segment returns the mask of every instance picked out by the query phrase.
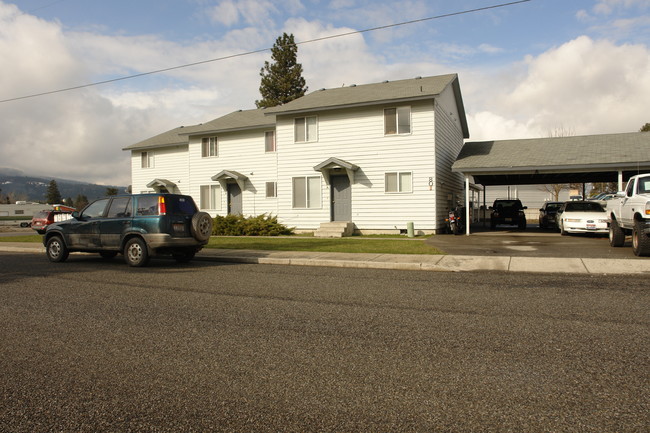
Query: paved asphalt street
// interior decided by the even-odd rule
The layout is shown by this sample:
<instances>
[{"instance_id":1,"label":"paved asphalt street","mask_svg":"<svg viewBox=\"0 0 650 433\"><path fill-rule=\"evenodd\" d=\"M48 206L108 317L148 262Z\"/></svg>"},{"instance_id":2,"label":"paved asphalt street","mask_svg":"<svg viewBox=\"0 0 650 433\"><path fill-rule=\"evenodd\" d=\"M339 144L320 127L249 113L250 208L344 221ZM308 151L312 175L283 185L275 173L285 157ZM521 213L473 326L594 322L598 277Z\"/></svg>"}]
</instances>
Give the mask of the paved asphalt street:
<instances>
[{"instance_id":1,"label":"paved asphalt street","mask_svg":"<svg viewBox=\"0 0 650 433\"><path fill-rule=\"evenodd\" d=\"M650 424L650 293L645 276L572 275L494 272L421 272L293 266L254 265L197 261L182 265L170 260L154 260L148 268L133 270L117 259L106 262L94 255L80 256L60 264L49 263L42 254L0 252L0 432L427 432L645 432Z\"/></svg>"}]
</instances>

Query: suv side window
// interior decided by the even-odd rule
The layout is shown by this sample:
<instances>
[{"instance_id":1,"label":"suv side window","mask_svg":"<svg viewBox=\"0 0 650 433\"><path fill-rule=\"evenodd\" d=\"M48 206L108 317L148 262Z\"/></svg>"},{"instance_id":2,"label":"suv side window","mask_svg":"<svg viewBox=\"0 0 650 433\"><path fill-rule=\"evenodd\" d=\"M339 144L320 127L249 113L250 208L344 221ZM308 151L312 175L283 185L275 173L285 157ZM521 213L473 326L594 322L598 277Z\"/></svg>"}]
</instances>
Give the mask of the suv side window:
<instances>
[{"instance_id":1,"label":"suv side window","mask_svg":"<svg viewBox=\"0 0 650 433\"><path fill-rule=\"evenodd\" d=\"M137 201L137 209L136 216L151 215L158 215L158 195L153 194L151 195L146 195L138 196Z\"/></svg>"},{"instance_id":2,"label":"suv side window","mask_svg":"<svg viewBox=\"0 0 650 433\"><path fill-rule=\"evenodd\" d=\"M132 213L131 206L131 202L130 197L121 197L117 198L114 198L110 206L109 210L107 214L107 218L123 218L130 217Z\"/></svg>"},{"instance_id":3,"label":"suv side window","mask_svg":"<svg viewBox=\"0 0 650 433\"><path fill-rule=\"evenodd\" d=\"M109 199L102 199L94 202L89 205L82 213L82 217L87 218L92 218L103 217L105 209Z\"/></svg>"}]
</instances>

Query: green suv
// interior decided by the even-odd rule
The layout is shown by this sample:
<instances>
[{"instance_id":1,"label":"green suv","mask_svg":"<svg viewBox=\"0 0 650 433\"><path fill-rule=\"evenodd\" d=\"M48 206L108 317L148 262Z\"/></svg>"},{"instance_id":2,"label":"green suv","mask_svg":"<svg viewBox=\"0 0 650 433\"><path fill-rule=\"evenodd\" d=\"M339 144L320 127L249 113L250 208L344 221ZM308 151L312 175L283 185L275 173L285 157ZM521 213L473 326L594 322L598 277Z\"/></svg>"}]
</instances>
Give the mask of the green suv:
<instances>
[{"instance_id":1,"label":"green suv","mask_svg":"<svg viewBox=\"0 0 650 433\"><path fill-rule=\"evenodd\" d=\"M92 202L81 211L72 213L72 219L52 224L47 227L43 240L48 259L53 262L62 262L66 260L70 252L96 252L105 258L113 258L119 253L123 254L127 263L131 266L145 266L151 256L170 254L177 260L183 262L191 260L194 256L208 241L212 233L212 217L207 213L198 211L195 203L191 196L172 194L135 194L104 198Z\"/></svg>"}]
</instances>

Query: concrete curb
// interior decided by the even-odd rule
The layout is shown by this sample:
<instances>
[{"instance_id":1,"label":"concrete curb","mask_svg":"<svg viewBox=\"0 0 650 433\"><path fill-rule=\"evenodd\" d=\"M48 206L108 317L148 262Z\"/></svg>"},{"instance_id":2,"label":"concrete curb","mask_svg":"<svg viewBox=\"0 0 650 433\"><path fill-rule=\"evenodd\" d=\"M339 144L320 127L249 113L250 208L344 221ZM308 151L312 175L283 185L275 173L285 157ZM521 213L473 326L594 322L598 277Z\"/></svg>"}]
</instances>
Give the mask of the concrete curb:
<instances>
[{"instance_id":1,"label":"concrete curb","mask_svg":"<svg viewBox=\"0 0 650 433\"><path fill-rule=\"evenodd\" d=\"M328 253L310 252L210 249L205 249L196 255L197 259L231 263L335 267L347 268L450 272L487 271L547 273L570 274L627 274L650 273L650 260L579 258L543 258L496 256L409 255L383 254ZM41 244L12 242L1 242L0 251L9 252L44 254L46 250Z\"/></svg>"}]
</instances>

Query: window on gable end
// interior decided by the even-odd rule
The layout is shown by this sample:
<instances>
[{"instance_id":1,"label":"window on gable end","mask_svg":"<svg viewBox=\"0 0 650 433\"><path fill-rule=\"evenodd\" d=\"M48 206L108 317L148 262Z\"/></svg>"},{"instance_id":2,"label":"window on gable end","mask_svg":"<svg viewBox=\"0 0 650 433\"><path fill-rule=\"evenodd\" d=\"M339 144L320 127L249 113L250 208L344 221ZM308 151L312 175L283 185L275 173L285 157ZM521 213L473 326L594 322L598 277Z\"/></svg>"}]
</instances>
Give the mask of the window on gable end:
<instances>
[{"instance_id":1,"label":"window on gable end","mask_svg":"<svg viewBox=\"0 0 650 433\"><path fill-rule=\"evenodd\" d=\"M388 108L384 109L384 121L385 135L406 134L411 134L411 107L407 106L406 107Z\"/></svg>"}]
</instances>

